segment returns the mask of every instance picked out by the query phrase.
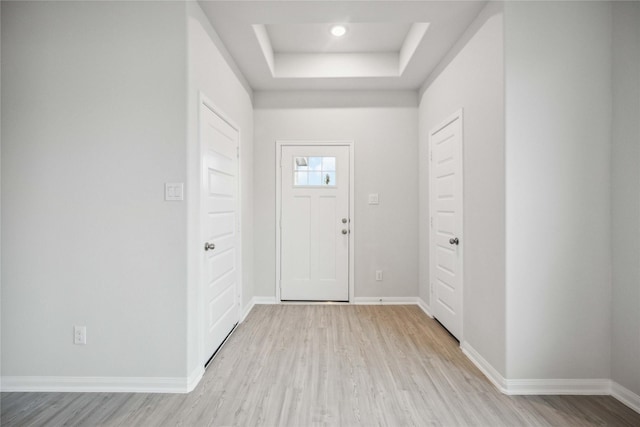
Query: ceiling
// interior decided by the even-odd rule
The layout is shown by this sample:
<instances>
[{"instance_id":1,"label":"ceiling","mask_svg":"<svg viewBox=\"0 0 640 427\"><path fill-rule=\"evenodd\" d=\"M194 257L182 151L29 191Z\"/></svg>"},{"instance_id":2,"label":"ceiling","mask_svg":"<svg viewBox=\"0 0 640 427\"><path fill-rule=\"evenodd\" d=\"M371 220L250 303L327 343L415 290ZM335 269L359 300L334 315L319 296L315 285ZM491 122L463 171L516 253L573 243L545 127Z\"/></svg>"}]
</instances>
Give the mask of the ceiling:
<instances>
[{"instance_id":1,"label":"ceiling","mask_svg":"<svg viewBox=\"0 0 640 427\"><path fill-rule=\"evenodd\" d=\"M478 14L487 1L313 1L302 0L276 1L213 1L199 0L203 10L251 87L258 90L417 90ZM348 32L338 39L329 32L333 24L344 24Z\"/></svg>"}]
</instances>

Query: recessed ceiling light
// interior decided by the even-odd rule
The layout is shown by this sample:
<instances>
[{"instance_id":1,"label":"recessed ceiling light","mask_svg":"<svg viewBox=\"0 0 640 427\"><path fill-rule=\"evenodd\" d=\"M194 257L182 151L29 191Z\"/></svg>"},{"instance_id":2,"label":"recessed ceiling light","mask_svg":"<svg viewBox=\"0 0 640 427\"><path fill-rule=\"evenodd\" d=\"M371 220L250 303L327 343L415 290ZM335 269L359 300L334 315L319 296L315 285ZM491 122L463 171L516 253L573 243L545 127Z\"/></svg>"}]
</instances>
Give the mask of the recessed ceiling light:
<instances>
[{"instance_id":1,"label":"recessed ceiling light","mask_svg":"<svg viewBox=\"0 0 640 427\"><path fill-rule=\"evenodd\" d=\"M347 31L346 27L343 25L333 25L330 30L331 34L337 37L341 37L345 35Z\"/></svg>"}]
</instances>

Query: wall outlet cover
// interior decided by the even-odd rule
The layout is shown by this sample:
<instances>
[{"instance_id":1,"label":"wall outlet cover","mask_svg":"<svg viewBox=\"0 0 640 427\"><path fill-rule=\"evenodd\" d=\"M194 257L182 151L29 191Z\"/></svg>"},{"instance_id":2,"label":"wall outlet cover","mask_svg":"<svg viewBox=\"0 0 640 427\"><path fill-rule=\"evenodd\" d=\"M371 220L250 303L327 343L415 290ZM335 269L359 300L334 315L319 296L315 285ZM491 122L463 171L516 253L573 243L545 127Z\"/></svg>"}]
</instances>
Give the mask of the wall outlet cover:
<instances>
[{"instance_id":1,"label":"wall outlet cover","mask_svg":"<svg viewBox=\"0 0 640 427\"><path fill-rule=\"evenodd\" d=\"M74 326L74 344L79 345L86 345L86 326Z\"/></svg>"}]
</instances>

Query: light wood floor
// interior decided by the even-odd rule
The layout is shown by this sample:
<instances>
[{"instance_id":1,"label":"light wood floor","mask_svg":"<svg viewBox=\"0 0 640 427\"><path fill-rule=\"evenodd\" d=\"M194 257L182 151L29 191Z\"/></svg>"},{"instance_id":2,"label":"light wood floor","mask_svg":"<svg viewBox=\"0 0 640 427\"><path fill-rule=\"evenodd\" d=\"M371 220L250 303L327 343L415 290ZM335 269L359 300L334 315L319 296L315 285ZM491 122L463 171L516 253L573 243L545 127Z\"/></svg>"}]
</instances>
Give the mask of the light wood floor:
<instances>
[{"instance_id":1,"label":"light wood floor","mask_svg":"<svg viewBox=\"0 0 640 427\"><path fill-rule=\"evenodd\" d=\"M499 393L462 353L454 339L416 306L281 305L255 307L244 323L240 325L213 362L195 391L187 395L92 393L2 393L2 426L61 425L85 425L153 426L160 425L203 426L433 426L603 426L640 426L640 415L610 397L600 396L506 396Z\"/></svg>"}]
</instances>

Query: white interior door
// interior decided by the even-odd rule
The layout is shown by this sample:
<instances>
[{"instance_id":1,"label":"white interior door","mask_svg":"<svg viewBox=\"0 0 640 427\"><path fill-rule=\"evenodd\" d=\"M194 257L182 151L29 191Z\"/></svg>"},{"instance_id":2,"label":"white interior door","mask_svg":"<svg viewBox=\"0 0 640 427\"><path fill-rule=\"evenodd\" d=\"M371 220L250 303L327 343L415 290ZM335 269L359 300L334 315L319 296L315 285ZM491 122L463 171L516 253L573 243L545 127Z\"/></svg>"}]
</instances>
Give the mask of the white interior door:
<instances>
[{"instance_id":1,"label":"white interior door","mask_svg":"<svg viewBox=\"0 0 640 427\"><path fill-rule=\"evenodd\" d=\"M201 110L202 187L201 208L202 214L203 276L205 315L205 361L209 360L232 330L239 320L239 278L238 259L239 255L238 222L238 148L239 136L237 131L203 103Z\"/></svg>"},{"instance_id":2,"label":"white interior door","mask_svg":"<svg viewBox=\"0 0 640 427\"><path fill-rule=\"evenodd\" d=\"M350 187L350 151L348 146L281 146L281 158L280 261L280 300L319 301L349 301Z\"/></svg>"},{"instance_id":3,"label":"white interior door","mask_svg":"<svg viewBox=\"0 0 640 427\"><path fill-rule=\"evenodd\" d=\"M462 230L463 223L462 206L462 113L458 112L441 126L430 133L430 166L431 200L430 266L432 307L434 316L460 341L462 332L462 279L463 275L462 252L463 247Z\"/></svg>"}]
</instances>

